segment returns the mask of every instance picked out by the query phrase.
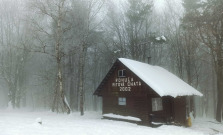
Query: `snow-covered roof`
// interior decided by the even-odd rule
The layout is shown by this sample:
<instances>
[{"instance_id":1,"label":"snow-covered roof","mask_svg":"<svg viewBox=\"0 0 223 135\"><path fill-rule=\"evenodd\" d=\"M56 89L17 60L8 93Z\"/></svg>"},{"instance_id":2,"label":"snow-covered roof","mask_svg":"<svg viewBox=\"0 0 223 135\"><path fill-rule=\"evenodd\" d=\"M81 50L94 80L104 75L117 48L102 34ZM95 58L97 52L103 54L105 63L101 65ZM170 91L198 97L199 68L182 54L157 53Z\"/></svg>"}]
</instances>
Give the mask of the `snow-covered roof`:
<instances>
[{"instance_id":1,"label":"snow-covered roof","mask_svg":"<svg viewBox=\"0 0 223 135\"><path fill-rule=\"evenodd\" d=\"M119 61L125 65L127 67L134 73L143 81L149 86L158 94L162 97L163 96L170 96L174 97L181 96L188 96L192 95L203 96L203 94L198 91L188 84L179 78L175 75L171 73L165 69L161 67L157 66L153 66L148 64L136 61L124 58L119 58Z\"/></svg>"}]
</instances>

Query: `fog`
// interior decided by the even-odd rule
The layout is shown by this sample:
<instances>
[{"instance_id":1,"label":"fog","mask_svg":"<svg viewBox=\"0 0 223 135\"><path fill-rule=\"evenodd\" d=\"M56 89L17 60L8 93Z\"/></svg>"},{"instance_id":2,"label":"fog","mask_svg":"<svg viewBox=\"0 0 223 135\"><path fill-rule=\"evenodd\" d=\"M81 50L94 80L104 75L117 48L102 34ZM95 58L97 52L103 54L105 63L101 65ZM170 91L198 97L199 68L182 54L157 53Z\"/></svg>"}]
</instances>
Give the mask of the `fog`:
<instances>
[{"instance_id":1,"label":"fog","mask_svg":"<svg viewBox=\"0 0 223 135\"><path fill-rule=\"evenodd\" d=\"M202 98L193 98L193 111L197 116L215 118L217 113L217 103L222 104L218 95L222 90L217 86L219 71L222 67L217 67L216 63L219 63L216 51L208 43L208 38L215 44L213 36L207 37L211 34L206 32L206 25L201 29L187 16L194 15L191 11L194 11L202 17L204 9L199 8L192 10L192 6L184 0L180 1L155 0L157 1L131 0L109 1L101 0L80 1L78 0L61 0L55 1L47 0L43 1L35 0L0 0L0 108L6 108L38 110L49 110L60 112L80 111L82 115L87 110L101 111L101 98L93 95L94 92L110 68L117 58L123 57L145 62L148 56L152 57L151 64L161 66L172 72L204 94ZM165 36L167 40L155 40L161 36ZM194 27L193 31L186 26ZM199 16L192 16L195 18Z\"/></svg>"}]
</instances>

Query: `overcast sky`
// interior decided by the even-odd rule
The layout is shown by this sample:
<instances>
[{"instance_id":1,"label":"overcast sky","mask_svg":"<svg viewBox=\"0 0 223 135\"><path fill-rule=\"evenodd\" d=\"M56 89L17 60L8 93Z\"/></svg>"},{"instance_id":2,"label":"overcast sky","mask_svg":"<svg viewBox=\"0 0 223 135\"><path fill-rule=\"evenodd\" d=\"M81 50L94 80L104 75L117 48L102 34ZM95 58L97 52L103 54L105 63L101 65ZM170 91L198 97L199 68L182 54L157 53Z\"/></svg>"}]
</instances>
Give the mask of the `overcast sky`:
<instances>
[{"instance_id":1,"label":"overcast sky","mask_svg":"<svg viewBox=\"0 0 223 135\"><path fill-rule=\"evenodd\" d=\"M166 0L153 0L155 8L157 11L161 11L162 12L165 7L166 3ZM169 2L173 3L177 3L175 4L179 5L181 4L181 0L169 0ZM113 0L115 1L117 5L121 5L120 4L125 2L126 1L128 0Z\"/></svg>"}]
</instances>

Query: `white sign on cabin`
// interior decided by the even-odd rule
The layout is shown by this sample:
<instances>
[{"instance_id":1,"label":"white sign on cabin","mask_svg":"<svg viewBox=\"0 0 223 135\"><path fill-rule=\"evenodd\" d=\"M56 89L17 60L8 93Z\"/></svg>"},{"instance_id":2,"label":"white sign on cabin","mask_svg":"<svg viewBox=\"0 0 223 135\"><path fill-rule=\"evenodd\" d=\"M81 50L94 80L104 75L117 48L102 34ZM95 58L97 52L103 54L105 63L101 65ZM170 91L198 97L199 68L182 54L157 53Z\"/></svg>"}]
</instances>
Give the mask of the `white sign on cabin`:
<instances>
[{"instance_id":1,"label":"white sign on cabin","mask_svg":"<svg viewBox=\"0 0 223 135\"><path fill-rule=\"evenodd\" d=\"M112 87L119 87L119 91L131 91L131 87L140 86L141 86L141 82L139 81L134 81L134 79L129 77L125 77L127 78L116 78L114 82L112 83Z\"/></svg>"}]
</instances>

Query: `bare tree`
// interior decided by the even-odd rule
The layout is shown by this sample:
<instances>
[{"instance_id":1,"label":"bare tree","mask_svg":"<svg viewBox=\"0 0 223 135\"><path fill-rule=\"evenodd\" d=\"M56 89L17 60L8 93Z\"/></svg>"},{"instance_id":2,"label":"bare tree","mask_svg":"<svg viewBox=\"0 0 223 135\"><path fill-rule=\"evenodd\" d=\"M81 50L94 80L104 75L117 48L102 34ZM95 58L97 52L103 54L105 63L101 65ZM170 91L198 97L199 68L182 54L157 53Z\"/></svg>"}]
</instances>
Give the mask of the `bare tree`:
<instances>
[{"instance_id":1,"label":"bare tree","mask_svg":"<svg viewBox=\"0 0 223 135\"><path fill-rule=\"evenodd\" d=\"M41 23L36 21L35 18L31 18L33 30L35 31L34 36L38 45L39 50L34 50L35 52L39 52L50 55L55 60L57 64L56 76L56 83L53 100L52 111L58 110L57 105L58 104L62 104L61 109L62 111L66 111L69 115L70 111L70 108L65 96L64 86L63 85L62 60L65 55L64 48L63 37L64 39L64 33L69 29L69 25L67 26L62 26L62 24L65 20L64 19L68 11L67 4L66 0L52 1L48 0L43 2L43 1L34 0L30 2L30 7L37 13L45 19L44 22L45 20L46 25L41 25ZM48 39L44 41L43 35L44 35L49 38ZM47 40L51 39L51 42L47 41ZM51 48L53 47L54 49Z\"/></svg>"},{"instance_id":2,"label":"bare tree","mask_svg":"<svg viewBox=\"0 0 223 135\"><path fill-rule=\"evenodd\" d=\"M203 46L209 48L207 51L212 57L213 59L216 76L217 84L217 103L216 120L218 121L222 121L222 117L223 115L222 111L223 107L223 100L222 102L223 96L223 82L222 84L223 76L223 70L222 66L223 66L222 54L223 50L222 51L223 41L222 27L223 29L222 21L223 23L222 16L222 4L223 4L221 0L215 0L213 1L208 1L204 2L202 1L198 1L194 4L192 4L196 7L192 10L194 14L188 14L184 17L184 21L189 27L190 28L194 28L193 30L197 33L198 37L197 39L199 39Z\"/></svg>"},{"instance_id":3,"label":"bare tree","mask_svg":"<svg viewBox=\"0 0 223 135\"><path fill-rule=\"evenodd\" d=\"M84 107L85 83L85 77L84 73L87 51L87 50L92 44L91 38L95 33L96 30L100 24L102 20L97 18L101 10L104 3L104 1L99 0L81 1L73 0L72 3L73 11L71 15L72 15L75 20L74 20L73 24L74 32L73 30L74 39L77 41L75 42L78 46L79 50L79 63L78 70L79 74L78 76L79 80L78 82L79 102L79 109L81 113L81 115L84 115Z\"/></svg>"},{"instance_id":4,"label":"bare tree","mask_svg":"<svg viewBox=\"0 0 223 135\"><path fill-rule=\"evenodd\" d=\"M22 98L23 99L25 99L25 84L26 80L25 67L28 57L29 54L27 50L23 49L21 50L17 48L27 48L27 47L26 43L22 41L27 38L26 37L26 32L25 34L26 29L22 23L22 19L21 15L23 15L23 13L18 6L13 6L14 4L18 5L20 4L15 2L17 1L2 1L0 6L1 6L0 22L1 35L0 39L1 49L1 53L0 58L1 56L0 67L0 73L8 87L8 89L9 103L12 104L13 108L18 107L19 109Z\"/></svg>"}]
</instances>

